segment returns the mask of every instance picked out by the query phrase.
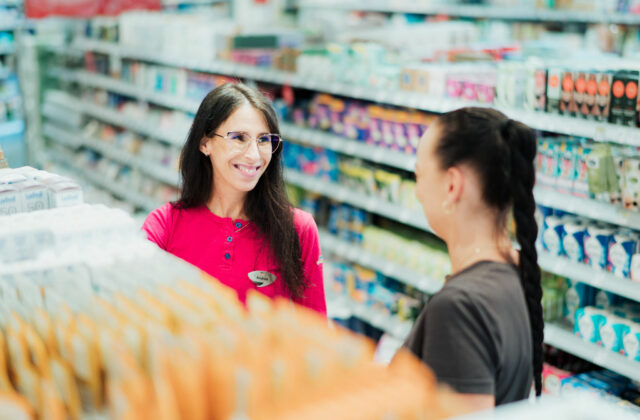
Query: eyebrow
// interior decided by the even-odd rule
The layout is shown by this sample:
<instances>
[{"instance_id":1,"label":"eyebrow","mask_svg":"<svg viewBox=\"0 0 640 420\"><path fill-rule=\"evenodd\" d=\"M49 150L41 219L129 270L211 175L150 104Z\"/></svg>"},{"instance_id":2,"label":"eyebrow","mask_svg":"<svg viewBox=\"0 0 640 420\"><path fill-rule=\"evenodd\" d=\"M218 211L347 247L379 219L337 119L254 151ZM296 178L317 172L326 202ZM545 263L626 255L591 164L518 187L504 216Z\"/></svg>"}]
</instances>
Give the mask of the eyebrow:
<instances>
[{"instance_id":1,"label":"eyebrow","mask_svg":"<svg viewBox=\"0 0 640 420\"><path fill-rule=\"evenodd\" d=\"M226 133L234 132L236 133L249 134L249 132L245 130L230 130ZM259 136L260 136L268 134L273 134L270 132L261 132L256 135Z\"/></svg>"}]
</instances>

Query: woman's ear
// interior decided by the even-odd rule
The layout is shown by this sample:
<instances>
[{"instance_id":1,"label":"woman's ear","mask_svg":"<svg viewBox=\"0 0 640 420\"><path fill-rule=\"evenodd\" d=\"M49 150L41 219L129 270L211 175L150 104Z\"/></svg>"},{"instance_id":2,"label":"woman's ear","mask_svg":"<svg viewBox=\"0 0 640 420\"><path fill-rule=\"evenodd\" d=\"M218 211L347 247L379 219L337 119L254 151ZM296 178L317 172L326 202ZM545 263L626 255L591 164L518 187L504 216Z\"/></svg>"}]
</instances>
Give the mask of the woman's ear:
<instances>
[{"instance_id":1,"label":"woman's ear","mask_svg":"<svg viewBox=\"0 0 640 420\"><path fill-rule=\"evenodd\" d=\"M447 170L447 176L445 177L447 185L446 184L448 200L452 203L457 203L461 198L463 194L465 185L465 173L459 167L453 166Z\"/></svg>"},{"instance_id":2,"label":"woman's ear","mask_svg":"<svg viewBox=\"0 0 640 420\"><path fill-rule=\"evenodd\" d=\"M200 151L206 156L210 156L209 143L208 139L207 137L203 137L200 142Z\"/></svg>"}]
</instances>

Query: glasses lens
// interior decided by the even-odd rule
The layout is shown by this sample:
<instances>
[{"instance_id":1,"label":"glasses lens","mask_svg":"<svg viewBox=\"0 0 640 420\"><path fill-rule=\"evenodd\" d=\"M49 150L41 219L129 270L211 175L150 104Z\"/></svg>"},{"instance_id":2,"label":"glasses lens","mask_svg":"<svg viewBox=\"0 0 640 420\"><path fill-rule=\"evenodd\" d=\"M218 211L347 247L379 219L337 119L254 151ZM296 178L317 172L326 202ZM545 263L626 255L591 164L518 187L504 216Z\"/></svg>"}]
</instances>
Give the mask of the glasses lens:
<instances>
[{"instance_id":1,"label":"glasses lens","mask_svg":"<svg viewBox=\"0 0 640 420\"><path fill-rule=\"evenodd\" d=\"M282 140L281 136L277 134L269 134L268 137L269 137L269 141L271 145L272 152L275 152L278 148Z\"/></svg>"},{"instance_id":2,"label":"glasses lens","mask_svg":"<svg viewBox=\"0 0 640 420\"><path fill-rule=\"evenodd\" d=\"M232 146L236 148L242 148L249 144L251 140L250 136L248 134L241 132L228 132L226 137L230 144Z\"/></svg>"}]
</instances>

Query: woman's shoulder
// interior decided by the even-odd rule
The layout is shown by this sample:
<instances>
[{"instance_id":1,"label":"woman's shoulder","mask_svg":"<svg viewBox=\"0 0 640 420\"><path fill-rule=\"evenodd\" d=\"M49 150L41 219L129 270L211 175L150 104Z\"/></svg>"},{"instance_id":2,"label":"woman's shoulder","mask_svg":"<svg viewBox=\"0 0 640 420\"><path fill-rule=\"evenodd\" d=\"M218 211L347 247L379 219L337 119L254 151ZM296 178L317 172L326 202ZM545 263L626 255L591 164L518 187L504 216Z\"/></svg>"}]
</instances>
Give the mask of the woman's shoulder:
<instances>
[{"instance_id":1,"label":"woman's shoulder","mask_svg":"<svg viewBox=\"0 0 640 420\"><path fill-rule=\"evenodd\" d=\"M317 230L317 226L313 217L310 213L294 207L293 211L294 223L296 228L299 232L309 228L311 226Z\"/></svg>"}]
</instances>

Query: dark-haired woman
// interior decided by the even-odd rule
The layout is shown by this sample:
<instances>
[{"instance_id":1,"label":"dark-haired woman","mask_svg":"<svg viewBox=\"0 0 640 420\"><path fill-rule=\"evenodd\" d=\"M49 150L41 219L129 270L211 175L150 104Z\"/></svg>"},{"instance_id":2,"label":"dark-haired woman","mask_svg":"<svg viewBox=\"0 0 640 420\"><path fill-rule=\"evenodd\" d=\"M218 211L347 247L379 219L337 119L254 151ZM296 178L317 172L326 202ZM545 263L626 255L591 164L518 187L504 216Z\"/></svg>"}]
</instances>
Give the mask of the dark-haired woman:
<instances>
[{"instance_id":1,"label":"dark-haired woman","mask_svg":"<svg viewBox=\"0 0 640 420\"><path fill-rule=\"evenodd\" d=\"M148 216L143 226L148 238L161 248L191 263L236 290L241 301L245 301L247 292L252 288L270 297L285 297L326 315L326 307L317 227L310 214L292 208L286 195L281 163L282 142L275 113L271 105L260 92L245 85L229 83L216 88L205 97L196 114L180 159L182 182L180 199L156 209Z\"/></svg>"},{"instance_id":2,"label":"dark-haired woman","mask_svg":"<svg viewBox=\"0 0 640 420\"><path fill-rule=\"evenodd\" d=\"M431 298L417 320L405 346L432 368L438 379L464 395L471 409L483 409L527 398L535 381L536 394L540 393L541 383L543 328L540 275L534 243L537 235L533 189L535 177L533 161L536 153L536 137L530 128L494 110L482 108L465 108L442 115L431 126L420 142L415 171L417 179L417 195L433 231L446 242L452 265L452 273L447 279L442 289ZM520 251L513 251L507 226L510 213L514 218Z\"/></svg>"}]
</instances>

